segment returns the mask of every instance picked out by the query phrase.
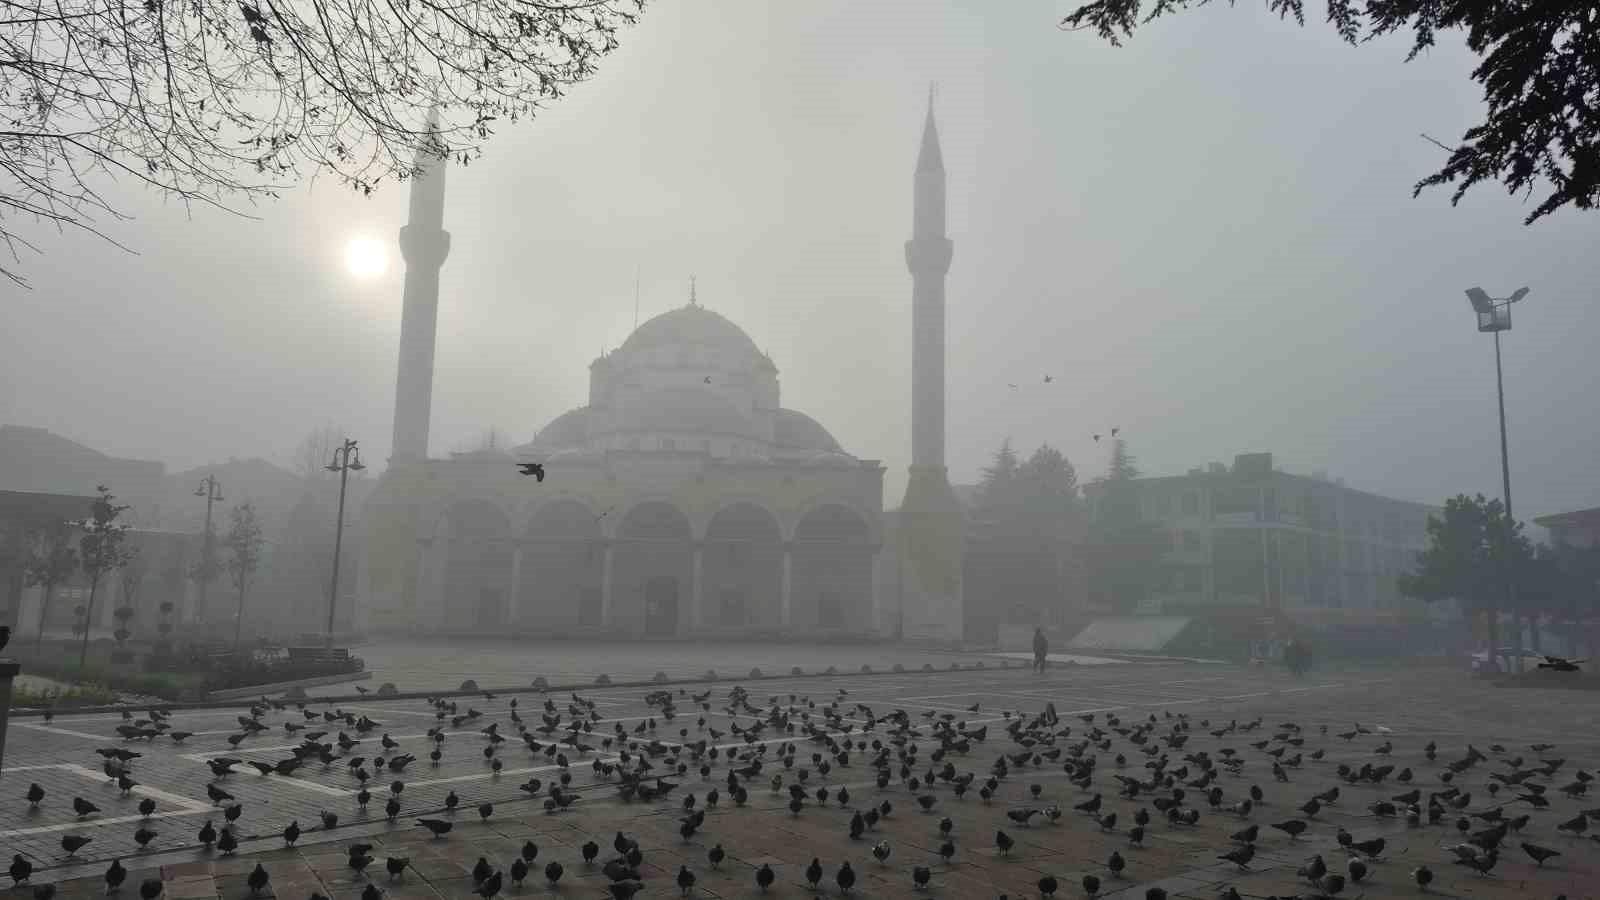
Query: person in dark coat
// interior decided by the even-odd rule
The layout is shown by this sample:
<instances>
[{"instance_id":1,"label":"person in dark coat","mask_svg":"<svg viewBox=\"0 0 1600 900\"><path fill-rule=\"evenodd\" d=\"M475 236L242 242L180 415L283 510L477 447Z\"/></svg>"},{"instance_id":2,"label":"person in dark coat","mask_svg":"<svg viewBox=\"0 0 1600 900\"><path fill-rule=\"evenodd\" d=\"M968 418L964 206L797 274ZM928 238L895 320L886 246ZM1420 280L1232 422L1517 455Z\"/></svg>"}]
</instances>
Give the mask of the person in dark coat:
<instances>
[{"instance_id":1,"label":"person in dark coat","mask_svg":"<svg viewBox=\"0 0 1600 900\"><path fill-rule=\"evenodd\" d=\"M1049 646L1048 640L1040 627L1036 627L1033 639L1034 667L1035 672L1043 673L1045 669Z\"/></svg>"}]
</instances>

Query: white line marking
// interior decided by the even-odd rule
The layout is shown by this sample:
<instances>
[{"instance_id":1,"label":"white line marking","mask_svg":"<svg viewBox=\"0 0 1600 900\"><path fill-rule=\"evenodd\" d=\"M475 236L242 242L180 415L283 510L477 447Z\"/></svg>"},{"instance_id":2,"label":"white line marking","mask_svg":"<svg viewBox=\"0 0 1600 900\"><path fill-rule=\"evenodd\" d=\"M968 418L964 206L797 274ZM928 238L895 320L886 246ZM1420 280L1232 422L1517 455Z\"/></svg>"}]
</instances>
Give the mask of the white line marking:
<instances>
[{"instance_id":1,"label":"white line marking","mask_svg":"<svg viewBox=\"0 0 1600 900\"><path fill-rule=\"evenodd\" d=\"M133 788L132 793L138 794L193 810L204 811L207 807L198 801L183 796L170 793L140 783ZM77 764L63 764L58 767L92 780L105 780L104 774Z\"/></svg>"},{"instance_id":2,"label":"white line marking","mask_svg":"<svg viewBox=\"0 0 1600 900\"><path fill-rule=\"evenodd\" d=\"M16 727L61 735L77 737L102 742L118 739L95 734L33 723L21 722L15 722Z\"/></svg>"}]
</instances>

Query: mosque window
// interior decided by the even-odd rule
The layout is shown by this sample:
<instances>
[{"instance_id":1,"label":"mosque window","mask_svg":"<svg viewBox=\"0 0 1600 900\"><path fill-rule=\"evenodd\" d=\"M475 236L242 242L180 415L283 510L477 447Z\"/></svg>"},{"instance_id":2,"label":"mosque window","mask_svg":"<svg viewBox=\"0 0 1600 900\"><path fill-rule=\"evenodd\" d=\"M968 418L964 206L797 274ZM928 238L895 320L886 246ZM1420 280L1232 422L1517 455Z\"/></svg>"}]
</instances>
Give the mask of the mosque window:
<instances>
[{"instance_id":1,"label":"mosque window","mask_svg":"<svg viewBox=\"0 0 1600 900\"><path fill-rule=\"evenodd\" d=\"M661 449L666 450L676 450L676 443L674 439L670 438L661 438Z\"/></svg>"}]
</instances>

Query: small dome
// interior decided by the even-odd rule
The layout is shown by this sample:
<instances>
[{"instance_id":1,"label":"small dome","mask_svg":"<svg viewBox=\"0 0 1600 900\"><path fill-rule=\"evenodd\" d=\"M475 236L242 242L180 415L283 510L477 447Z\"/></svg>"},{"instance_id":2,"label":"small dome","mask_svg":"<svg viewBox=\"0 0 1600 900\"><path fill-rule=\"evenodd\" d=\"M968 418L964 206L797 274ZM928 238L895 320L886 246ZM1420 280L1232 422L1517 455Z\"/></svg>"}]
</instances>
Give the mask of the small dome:
<instances>
[{"instance_id":1,"label":"small dome","mask_svg":"<svg viewBox=\"0 0 1600 900\"><path fill-rule=\"evenodd\" d=\"M745 332L725 317L696 304L689 304L654 317L641 325L629 336L620 349L624 353L647 350L665 346L706 345L759 358L761 354L755 344Z\"/></svg>"},{"instance_id":2,"label":"small dome","mask_svg":"<svg viewBox=\"0 0 1600 900\"><path fill-rule=\"evenodd\" d=\"M774 424L774 443L779 449L842 453L842 449L830 433L819 423L803 413L787 409L778 409Z\"/></svg>"},{"instance_id":3,"label":"small dome","mask_svg":"<svg viewBox=\"0 0 1600 900\"><path fill-rule=\"evenodd\" d=\"M557 417L540 430L534 439L527 444L514 448L516 453L537 452L546 452L560 448L579 447L586 443L588 435L588 407L581 407L569 411Z\"/></svg>"},{"instance_id":4,"label":"small dome","mask_svg":"<svg viewBox=\"0 0 1600 900\"><path fill-rule=\"evenodd\" d=\"M619 416L618 431L645 431L732 435L745 436L751 431L749 423L732 404L712 391L694 388L668 388L643 393L630 400Z\"/></svg>"}]
</instances>

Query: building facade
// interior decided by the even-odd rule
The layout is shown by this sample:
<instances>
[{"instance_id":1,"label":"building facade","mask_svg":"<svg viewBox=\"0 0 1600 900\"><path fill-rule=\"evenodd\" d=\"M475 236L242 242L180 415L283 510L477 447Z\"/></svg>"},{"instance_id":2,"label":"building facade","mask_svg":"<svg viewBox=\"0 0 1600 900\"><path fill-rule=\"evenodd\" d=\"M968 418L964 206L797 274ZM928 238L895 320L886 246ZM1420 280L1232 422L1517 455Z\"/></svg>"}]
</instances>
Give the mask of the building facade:
<instances>
[{"instance_id":1,"label":"building facade","mask_svg":"<svg viewBox=\"0 0 1600 900\"><path fill-rule=\"evenodd\" d=\"M1216 462L1180 476L1135 479L1141 519L1157 523L1170 544L1163 558L1161 572L1142 613L1199 613L1221 609L1330 610L1422 614L1422 603L1399 594L1398 576L1414 569L1416 554L1426 547L1426 524L1435 507L1354 490L1339 482L1276 471L1269 453L1237 455L1232 468ZM1091 520L1097 515L1105 483L1085 486Z\"/></svg>"}]
</instances>

